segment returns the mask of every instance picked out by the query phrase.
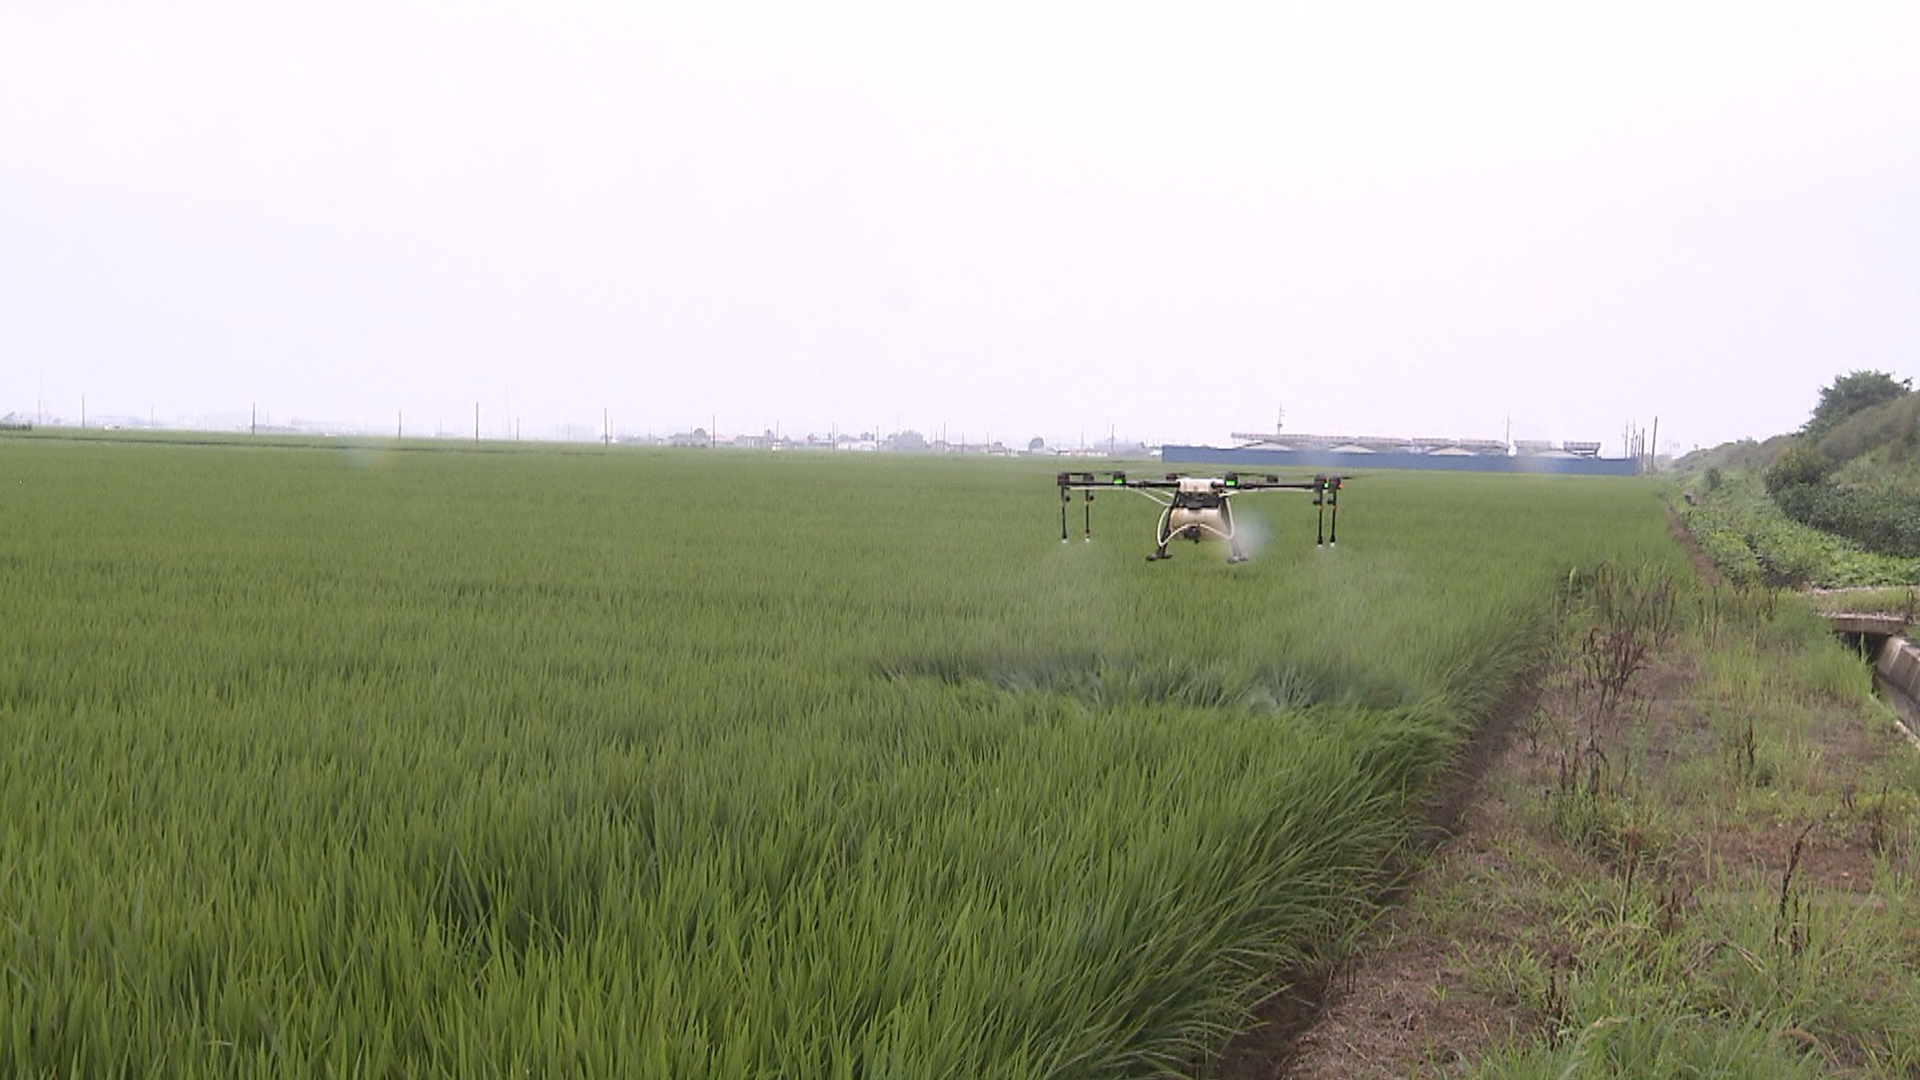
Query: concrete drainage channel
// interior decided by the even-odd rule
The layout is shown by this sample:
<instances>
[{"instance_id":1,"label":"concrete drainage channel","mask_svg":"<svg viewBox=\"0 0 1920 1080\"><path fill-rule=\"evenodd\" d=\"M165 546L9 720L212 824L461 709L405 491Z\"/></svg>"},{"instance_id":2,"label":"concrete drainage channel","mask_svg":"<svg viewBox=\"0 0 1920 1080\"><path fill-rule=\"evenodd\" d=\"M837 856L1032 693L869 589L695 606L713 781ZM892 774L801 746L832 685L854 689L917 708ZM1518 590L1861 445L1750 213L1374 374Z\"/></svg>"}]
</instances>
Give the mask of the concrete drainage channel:
<instances>
[{"instance_id":1,"label":"concrete drainage channel","mask_svg":"<svg viewBox=\"0 0 1920 1080\"><path fill-rule=\"evenodd\" d=\"M1874 661L1876 687L1896 709L1896 725L1911 743L1920 744L1920 683L1920 648L1906 638L1907 619L1897 615L1859 614L1830 614L1828 618L1835 631L1853 643Z\"/></svg>"}]
</instances>

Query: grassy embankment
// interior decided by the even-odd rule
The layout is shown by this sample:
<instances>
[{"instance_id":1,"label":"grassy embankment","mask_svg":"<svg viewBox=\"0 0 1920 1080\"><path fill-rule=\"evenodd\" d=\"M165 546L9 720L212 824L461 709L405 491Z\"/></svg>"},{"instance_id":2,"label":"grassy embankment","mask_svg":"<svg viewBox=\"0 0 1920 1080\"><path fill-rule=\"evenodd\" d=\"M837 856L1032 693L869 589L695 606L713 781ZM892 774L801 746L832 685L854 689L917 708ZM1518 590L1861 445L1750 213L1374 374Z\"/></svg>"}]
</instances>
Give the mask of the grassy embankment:
<instances>
[{"instance_id":1,"label":"grassy embankment","mask_svg":"<svg viewBox=\"0 0 1920 1080\"><path fill-rule=\"evenodd\" d=\"M1541 703L1489 768L1457 842L1445 848L1359 962L1365 1000L1332 1010L1328 1038L1310 1054L1305 1077L1461 1076L1505 1080L1690 1076L1903 1078L1920 1075L1920 755L1893 733L1890 712L1873 698L1867 666L1839 643L1802 597L1765 589L1702 585L1653 576L1592 592L1568 610ZM1339 1039L1362 1050L1327 1053Z\"/></svg>"},{"instance_id":2,"label":"grassy embankment","mask_svg":"<svg viewBox=\"0 0 1920 1080\"><path fill-rule=\"evenodd\" d=\"M1799 1076L1835 1075L1909 1077L1920 1071L1920 785L1920 759L1894 738L1886 709L1873 700L1867 670L1797 598L1710 588L1682 597L1686 624L1625 707L1600 717L1580 698L1581 673L1564 683L1562 725L1570 718L1579 730L1561 732L1550 793L1522 815L1567 848L1542 860L1519 844L1520 901L1553 912L1562 948L1546 957L1515 949L1506 972L1512 992L1538 1004L1554 1025L1547 1047L1515 1048L1482 1071L1486 1077ZM1562 769L1569 748L1586 768ZM1600 874L1562 871L1583 862Z\"/></svg>"},{"instance_id":3,"label":"grassy embankment","mask_svg":"<svg viewBox=\"0 0 1920 1080\"><path fill-rule=\"evenodd\" d=\"M1651 488L1630 482L1496 477L1369 477L1350 484L1339 551L1315 551L1305 504L1284 495L1247 516L1272 534L1256 561L1233 568L1194 548L1161 567L1142 563L1152 507L1102 495L1095 544L1059 544L1050 469L1026 464L650 453L426 453L375 447L263 448L0 439L0 949L0 1070L15 1076L1137 1076L1182 1069L1207 1051L1289 962L1332 947L1360 918L1425 782L1540 639L1570 568L1675 559Z\"/></svg>"}]
</instances>

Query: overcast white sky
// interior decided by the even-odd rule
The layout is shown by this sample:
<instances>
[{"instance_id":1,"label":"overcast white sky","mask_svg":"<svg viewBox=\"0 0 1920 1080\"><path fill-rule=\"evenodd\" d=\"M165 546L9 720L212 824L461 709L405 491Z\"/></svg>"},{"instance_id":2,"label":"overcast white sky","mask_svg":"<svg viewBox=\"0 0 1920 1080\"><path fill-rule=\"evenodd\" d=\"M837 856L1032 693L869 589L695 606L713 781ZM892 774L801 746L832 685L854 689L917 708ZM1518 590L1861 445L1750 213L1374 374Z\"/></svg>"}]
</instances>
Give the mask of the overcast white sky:
<instances>
[{"instance_id":1,"label":"overcast white sky","mask_svg":"<svg viewBox=\"0 0 1920 1080\"><path fill-rule=\"evenodd\" d=\"M1620 440L1624 424L1660 417L1662 445L1684 448L1797 427L1832 376L1857 368L1920 371L1920 3L1592 3L927 4L497 3L442 0L0 0L0 410L182 417L259 408L273 418L470 429L475 401L490 433L612 418L627 431L875 428L992 436L1224 442L1231 430L1297 431L1493 437Z\"/></svg>"}]
</instances>

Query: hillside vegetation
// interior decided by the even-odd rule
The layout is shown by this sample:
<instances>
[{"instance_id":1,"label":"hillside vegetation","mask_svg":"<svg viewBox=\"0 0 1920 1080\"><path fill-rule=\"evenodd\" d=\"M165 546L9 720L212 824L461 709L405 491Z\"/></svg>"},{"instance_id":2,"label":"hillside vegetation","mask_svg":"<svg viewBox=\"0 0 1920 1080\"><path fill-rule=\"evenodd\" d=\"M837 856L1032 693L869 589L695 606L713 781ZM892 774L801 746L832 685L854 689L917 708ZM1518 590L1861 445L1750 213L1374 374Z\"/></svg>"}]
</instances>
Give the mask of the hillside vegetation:
<instances>
[{"instance_id":1,"label":"hillside vegetation","mask_svg":"<svg viewBox=\"0 0 1920 1080\"><path fill-rule=\"evenodd\" d=\"M1877 372L1858 372L1834 380L1802 431L1761 442L1745 441L1688 456L1678 464L1694 502L1688 522L1710 555L1734 579L1798 585L1912 584L1920 580L1920 395L1911 394L1908 383Z\"/></svg>"},{"instance_id":2,"label":"hillside vegetation","mask_svg":"<svg viewBox=\"0 0 1920 1080\"><path fill-rule=\"evenodd\" d=\"M1920 443L1920 402L1905 385L1884 377L1885 387L1875 402L1844 415L1823 418L1818 411L1799 442L1783 451L1765 471L1766 485L1774 500L1791 519L1849 540L1874 553L1907 558L1920 557Z\"/></svg>"}]
</instances>

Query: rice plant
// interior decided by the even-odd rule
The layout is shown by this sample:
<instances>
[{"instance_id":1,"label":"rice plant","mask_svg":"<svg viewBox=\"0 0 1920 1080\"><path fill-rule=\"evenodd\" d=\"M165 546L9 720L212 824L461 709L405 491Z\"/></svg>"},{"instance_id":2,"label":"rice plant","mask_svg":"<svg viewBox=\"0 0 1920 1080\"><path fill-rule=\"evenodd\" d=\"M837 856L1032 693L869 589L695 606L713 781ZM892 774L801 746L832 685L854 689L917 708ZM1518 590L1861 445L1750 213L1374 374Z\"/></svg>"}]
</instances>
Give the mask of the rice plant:
<instances>
[{"instance_id":1,"label":"rice plant","mask_svg":"<svg viewBox=\"0 0 1920 1080\"><path fill-rule=\"evenodd\" d=\"M424 448L153 445L0 439L0 1053L0 1073L24 1077L860 1076L1133 1077L1191 1072L1286 968L1334 941L1366 911L1413 802L1484 709L1524 665L1571 570L1674 559L1655 488L1624 480L1382 474L1350 482L1339 549L1317 550L1299 505L1250 506L1270 540L1254 562L1142 561L1152 507L1102 504L1094 543L1059 543L1049 463L654 452L427 452Z\"/></svg>"}]
</instances>

